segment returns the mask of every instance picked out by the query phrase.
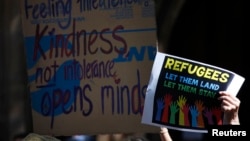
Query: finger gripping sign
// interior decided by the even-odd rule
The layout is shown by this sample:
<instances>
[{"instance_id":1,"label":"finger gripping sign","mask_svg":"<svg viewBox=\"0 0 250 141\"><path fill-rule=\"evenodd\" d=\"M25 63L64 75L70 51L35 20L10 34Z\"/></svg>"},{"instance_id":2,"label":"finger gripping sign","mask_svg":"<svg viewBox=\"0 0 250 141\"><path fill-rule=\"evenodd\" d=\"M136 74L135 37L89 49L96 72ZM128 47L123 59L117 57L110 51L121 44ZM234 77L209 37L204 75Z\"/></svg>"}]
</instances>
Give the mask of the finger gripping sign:
<instances>
[{"instance_id":1,"label":"finger gripping sign","mask_svg":"<svg viewBox=\"0 0 250 141\"><path fill-rule=\"evenodd\" d=\"M157 52L152 69L149 83L147 89L144 107L144 111L142 119L142 123L162 127L166 126L168 128L182 131L199 132L204 133L208 132L207 127L211 125L222 125L223 121L223 113L221 109L221 101L218 100L218 91L227 91L236 96L241 87L244 82L245 78L235 73L225 69L215 66L192 60L168 54Z\"/></svg>"},{"instance_id":2,"label":"finger gripping sign","mask_svg":"<svg viewBox=\"0 0 250 141\"><path fill-rule=\"evenodd\" d=\"M95 1L89 0L21 0L21 5L22 23L25 46L29 84L29 93L31 101L32 118L34 132L42 134L59 135L63 135L67 136L79 134L117 133L146 132L154 132L159 130L151 126L142 125L140 121L142 116L146 91L150 73L156 53L156 30L154 8L154 0L142 0L134 1L120 0L116 1L106 0L99 0Z\"/></svg>"}]
</instances>

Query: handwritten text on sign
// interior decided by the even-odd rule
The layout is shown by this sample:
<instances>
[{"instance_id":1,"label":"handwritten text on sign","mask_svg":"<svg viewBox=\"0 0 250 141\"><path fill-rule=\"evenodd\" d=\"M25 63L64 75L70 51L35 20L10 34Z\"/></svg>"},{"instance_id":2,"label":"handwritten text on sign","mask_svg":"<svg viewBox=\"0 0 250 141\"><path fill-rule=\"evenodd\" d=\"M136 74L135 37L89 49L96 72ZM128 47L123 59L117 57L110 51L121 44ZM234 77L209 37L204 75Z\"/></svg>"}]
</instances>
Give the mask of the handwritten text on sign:
<instances>
[{"instance_id":1,"label":"handwritten text on sign","mask_svg":"<svg viewBox=\"0 0 250 141\"><path fill-rule=\"evenodd\" d=\"M56 117L62 119L67 116L79 119L78 115L88 118L97 115L142 115L145 95L149 75L151 69L149 64L153 62L156 53L156 49L154 37L156 29L154 24L149 24L154 17L153 0L120 0L116 1L110 0L55 0L39 1L23 0L23 20L27 27L32 29L25 29L25 40L27 55L27 66L29 73L29 79L31 94L32 110L39 114L39 118L36 122L48 117L50 121L50 129L57 128ZM138 19L137 10L141 11L139 18L148 22L137 23L133 23L133 18ZM148 37L153 38L142 42L140 39ZM107 17L101 17L105 11ZM77 117L72 116L72 113L77 113ZM132 25L124 19L131 21ZM123 71L128 68L128 73ZM110 24L103 22L108 20ZM135 5L138 6L135 11Z\"/></svg>"}]
</instances>

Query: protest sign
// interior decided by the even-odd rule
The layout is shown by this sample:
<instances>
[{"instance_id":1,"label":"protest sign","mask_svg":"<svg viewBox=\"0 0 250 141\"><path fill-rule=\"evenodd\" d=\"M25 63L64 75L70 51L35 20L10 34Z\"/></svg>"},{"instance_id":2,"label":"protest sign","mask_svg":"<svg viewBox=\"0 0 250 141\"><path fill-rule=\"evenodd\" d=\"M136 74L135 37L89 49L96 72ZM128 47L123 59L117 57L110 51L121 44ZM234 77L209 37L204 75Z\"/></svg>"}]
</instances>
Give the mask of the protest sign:
<instances>
[{"instance_id":1,"label":"protest sign","mask_svg":"<svg viewBox=\"0 0 250 141\"><path fill-rule=\"evenodd\" d=\"M151 73L151 75L146 94L142 123L145 124L162 127L165 126L170 129L174 129L182 131L186 131L206 133L208 125L222 125L223 119L223 113L221 109L221 101L217 100L219 91L227 91L236 96L241 87L244 82L245 78L235 73L225 69L215 66L192 60L164 53L158 52L155 59Z\"/></svg>"},{"instance_id":2,"label":"protest sign","mask_svg":"<svg viewBox=\"0 0 250 141\"><path fill-rule=\"evenodd\" d=\"M156 52L156 29L154 9L154 0L123 1L101 0L21 0L21 13L27 63L27 69L29 81L28 85L30 94L32 111L33 127L34 132L41 134L60 135L68 136L78 134L122 133L143 132L155 132L157 128L141 124L141 119L147 85Z\"/></svg>"}]
</instances>

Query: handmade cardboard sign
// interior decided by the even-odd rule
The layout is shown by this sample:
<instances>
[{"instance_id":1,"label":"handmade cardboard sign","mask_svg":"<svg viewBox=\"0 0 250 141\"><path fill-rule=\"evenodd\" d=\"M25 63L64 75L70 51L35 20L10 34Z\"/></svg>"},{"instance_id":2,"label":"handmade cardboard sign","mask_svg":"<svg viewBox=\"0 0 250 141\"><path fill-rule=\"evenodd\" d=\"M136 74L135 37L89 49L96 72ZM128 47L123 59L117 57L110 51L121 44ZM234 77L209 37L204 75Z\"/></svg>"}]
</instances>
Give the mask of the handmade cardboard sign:
<instances>
[{"instance_id":1,"label":"handmade cardboard sign","mask_svg":"<svg viewBox=\"0 0 250 141\"><path fill-rule=\"evenodd\" d=\"M41 134L60 135L90 134L111 133L153 132L158 130L158 128L141 124L144 102L148 81L156 52L156 30L154 8L154 0L138 0L134 1L120 0L116 1L108 0L21 0L22 25L23 29L27 62L27 68L32 111L33 125L34 132Z\"/></svg>"},{"instance_id":2,"label":"handmade cardboard sign","mask_svg":"<svg viewBox=\"0 0 250 141\"><path fill-rule=\"evenodd\" d=\"M222 125L223 121L223 113L221 109L221 102L217 99L219 95L219 91L227 91L236 96L241 87L244 82L245 78L236 74L233 72L215 66L192 60L168 54L157 52L153 66L149 83L147 89L143 115L141 123L150 125L163 127L165 126L170 129L176 129L174 130L197 132L206 133L208 125Z\"/></svg>"}]
</instances>

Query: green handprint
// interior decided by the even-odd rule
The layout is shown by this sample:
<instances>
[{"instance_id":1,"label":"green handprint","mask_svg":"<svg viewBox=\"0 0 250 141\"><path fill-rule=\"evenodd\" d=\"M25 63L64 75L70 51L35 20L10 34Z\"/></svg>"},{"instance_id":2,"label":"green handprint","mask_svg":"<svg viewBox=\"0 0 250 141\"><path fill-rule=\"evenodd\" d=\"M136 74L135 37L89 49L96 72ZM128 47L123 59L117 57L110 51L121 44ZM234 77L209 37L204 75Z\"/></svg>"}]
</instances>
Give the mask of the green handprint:
<instances>
[{"instance_id":1,"label":"green handprint","mask_svg":"<svg viewBox=\"0 0 250 141\"><path fill-rule=\"evenodd\" d=\"M171 110L170 117L170 122L171 124L175 124L175 116L179 109L178 108L176 102L172 102L172 104L170 106L170 112Z\"/></svg>"}]
</instances>

